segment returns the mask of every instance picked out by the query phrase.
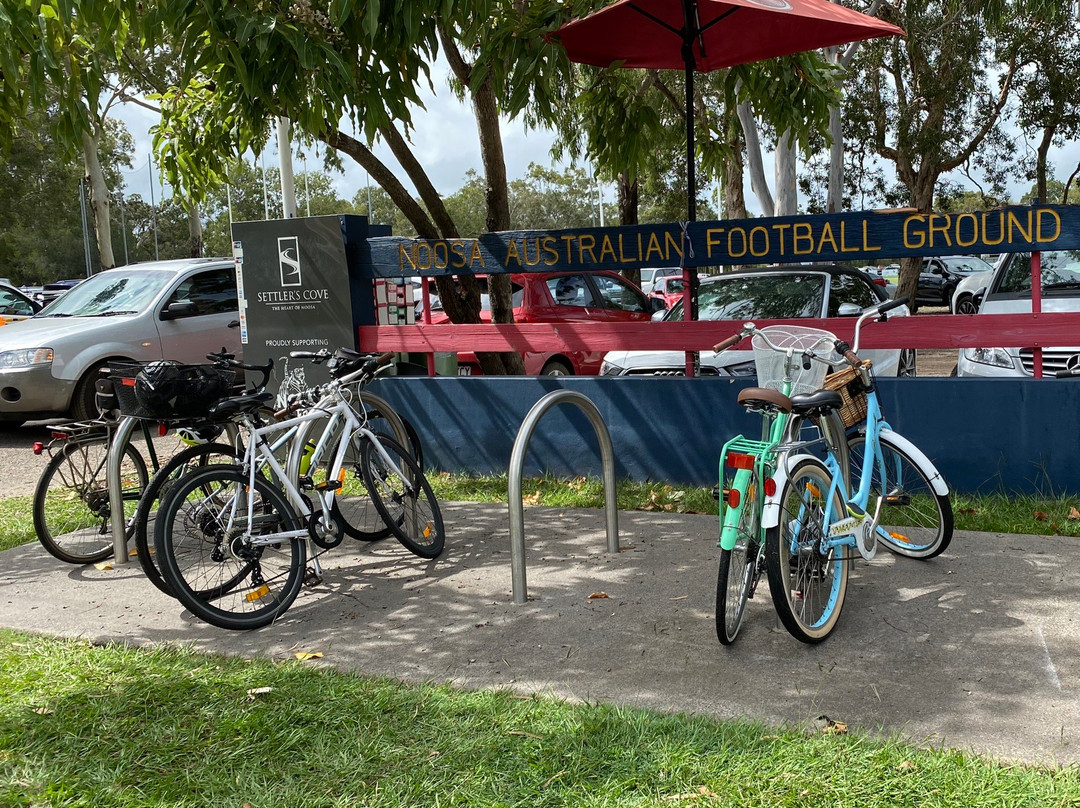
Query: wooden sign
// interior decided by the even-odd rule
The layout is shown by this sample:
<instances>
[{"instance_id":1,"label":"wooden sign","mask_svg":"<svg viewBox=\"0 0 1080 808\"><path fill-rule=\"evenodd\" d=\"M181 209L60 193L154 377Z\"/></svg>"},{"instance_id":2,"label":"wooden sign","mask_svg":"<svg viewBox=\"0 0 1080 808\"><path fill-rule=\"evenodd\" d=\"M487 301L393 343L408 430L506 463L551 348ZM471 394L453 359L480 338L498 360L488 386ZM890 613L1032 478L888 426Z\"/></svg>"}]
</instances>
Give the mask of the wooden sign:
<instances>
[{"instance_id":1,"label":"wooden sign","mask_svg":"<svg viewBox=\"0 0 1080 808\"><path fill-rule=\"evenodd\" d=\"M702 267L854 261L876 264L902 257L1080 249L1080 206L1014 206L981 212L924 214L909 210L882 211L550 231L510 231L486 234L477 239L428 240L387 237L369 239L371 264L361 270L372 277L393 277L530 272L575 269L586 271L675 266Z\"/></svg>"}]
</instances>

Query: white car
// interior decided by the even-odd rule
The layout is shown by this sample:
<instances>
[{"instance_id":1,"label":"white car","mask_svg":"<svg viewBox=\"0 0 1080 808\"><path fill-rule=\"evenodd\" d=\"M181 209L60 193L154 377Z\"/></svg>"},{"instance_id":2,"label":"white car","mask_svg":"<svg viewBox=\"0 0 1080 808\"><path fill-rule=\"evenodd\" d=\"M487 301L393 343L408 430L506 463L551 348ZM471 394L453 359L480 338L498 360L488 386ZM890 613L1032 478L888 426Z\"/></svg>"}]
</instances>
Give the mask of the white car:
<instances>
[{"instance_id":1,"label":"white car","mask_svg":"<svg viewBox=\"0 0 1080 808\"><path fill-rule=\"evenodd\" d=\"M864 272L830 264L788 266L730 272L702 280L699 292L699 319L704 320L729 320L742 321L853 316L870 306L887 299L884 289L872 283ZM683 376L685 366L684 353L675 351L615 351L605 354L600 375L611 376ZM715 355L710 351L700 352L701 376L752 377L757 375L750 350L728 350ZM915 351L910 349L865 350L862 357L872 360L879 375L915 376ZM665 320L682 320L683 310L679 301L661 317ZM890 312L890 316L904 316L910 313L905 305Z\"/></svg>"},{"instance_id":2,"label":"white car","mask_svg":"<svg viewBox=\"0 0 1080 808\"><path fill-rule=\"evenodd\" d=\"M1030 253L1013 253L1005 256L994 271L978 307L978 314L1031 313L1031 296ZM1048 312L1080 312L1080 250L1041 252L1042 310ZM1014 378L1033 377L1033 348L1021 347L966 348L959 351L956 373L962 377L995 377ZM1080 363L1080 347L1052 347L1043 349L1043 368L1046 376Z\"/></svg>"}]
</instances>

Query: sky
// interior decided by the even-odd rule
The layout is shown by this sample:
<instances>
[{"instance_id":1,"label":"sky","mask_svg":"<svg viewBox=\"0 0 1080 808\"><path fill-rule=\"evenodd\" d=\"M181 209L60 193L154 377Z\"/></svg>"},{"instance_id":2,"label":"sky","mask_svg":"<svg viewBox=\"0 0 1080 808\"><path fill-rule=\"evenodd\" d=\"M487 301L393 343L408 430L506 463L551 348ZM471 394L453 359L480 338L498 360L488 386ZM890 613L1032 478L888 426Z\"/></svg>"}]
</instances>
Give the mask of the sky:
<instances>
[{"instance_id":1,"label":"sky","mask_svg":"<svg viewBox=\"0 0 1080 808\"><path fill-rule=\"evenodd\" d=\"M435 90L422 93L425 109L417 110L414 120L416 125L411 137L414 150L420 162L427 170L437 190L445 196L452 194L464 183L466 172L471 169L483 173L475 121L470 105L458 101L449 90L445 78L447 67L437 63L432 72ZM514 179L525 176L530 163L553 165L549 151L554 138L552 133L545 131L526 132L520 122L504 121L502 130L508 177ZM155 121L155 114L135 104L118 106L116 116L126 124L136 142L135 169L125 173L126 192L139 194L148 200L150 192L150 141L148 131ZM344 174L333 174L332 178L341 197L350 200L368 181L366 173L354 162L346 157ZM1065 180L1080 161L1080 143L1073 142L1063 149L1051 149L1050 159L1060 179ZM372 151L408 186L412 187L387 147L377 143ZM277 148L273 136L263 158L268 167L277 165ZM747 207L753 215L760 215L761 209L746 179ZM1019 178L1009 189L1015 201L1028 190L1029 183ZM601 185L601 193L606 203L611 204L615 198L614 185ZM321 168L321 162L310 149L307 156L309 169ZM154 199L160 202L162 190L159 183L153 190ZM302 162L294 156L294 172L303 170ZM964 176L954 176L964 186L971 184ZM766 157L766 173L771 177L771 161ZM713 185L708 178L699 176L699 183ZM256 155L248 155L252 162L257 161ZM350 125L346 121L343 126L347 132ZM566 164L555 164L560 170ZM294 143L294 153L300 147Z\"/></svg>"}]
</instances>

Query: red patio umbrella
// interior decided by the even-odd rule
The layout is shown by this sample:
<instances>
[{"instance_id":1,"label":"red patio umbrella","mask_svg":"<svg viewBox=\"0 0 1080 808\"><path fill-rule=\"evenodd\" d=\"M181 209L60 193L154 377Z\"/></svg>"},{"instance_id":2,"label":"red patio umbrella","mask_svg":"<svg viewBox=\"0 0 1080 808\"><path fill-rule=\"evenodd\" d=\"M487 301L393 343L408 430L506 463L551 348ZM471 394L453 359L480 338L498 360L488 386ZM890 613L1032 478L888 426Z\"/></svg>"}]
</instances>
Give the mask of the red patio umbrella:
<instances>
[{"instance_id":1,"label":"red patio umbrella","mask_svg":"<svg viewBox=\"0 0 1080 808\"><path fill-rule=\"evenodd\" d=\"M826 0L621 0L561 27L550 37L563 45L571 61L603 67L619 62L626 68L682 69L685 73L687 196L688 221L696 221L696 197L693 114L694 74L784 55L888 35L904 35L899 27ZM693 297L696 274L685 272L687 296ZM684 305L685 319L692 319L692 305Z\"/></svg>"}]
</instances>

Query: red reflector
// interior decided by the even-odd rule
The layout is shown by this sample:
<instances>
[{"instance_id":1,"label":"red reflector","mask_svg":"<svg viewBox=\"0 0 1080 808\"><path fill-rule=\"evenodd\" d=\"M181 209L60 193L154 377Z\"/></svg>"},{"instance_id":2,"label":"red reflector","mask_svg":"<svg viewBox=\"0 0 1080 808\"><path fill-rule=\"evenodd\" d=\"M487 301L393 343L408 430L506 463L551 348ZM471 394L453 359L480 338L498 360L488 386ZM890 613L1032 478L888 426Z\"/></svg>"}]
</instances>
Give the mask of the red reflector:
<instances>
[{"instance_id":1,"label":"red reflector","mask_svg":"<svg viewBox=\"0 0 1080 808\"><path fill-rule=\"evenodd\" d=\"M158 423L158 436L163 437L167 435L168 431L168 426L163 423Z\"/></svg>"},{"instance_id":2,"label":"red reflector","mask_svg":"<svg viewBox=\"0 0 1080 808\"><path fill-rule=\"evenodd\" d=\"M777 489L775 480L772 478L768 478L764 481L763 488L764 492L767 497L771 497L775 494Z\"/></svg>"},{"instance_id":3,"label":"red reflector","mask_svg":"<svg viewBox=\"0 0 1080 808\"><path fill-rule=\"evenodd\" d=\"M68 438L68 434L63 432L54 432L56 431L50 433L52 438L58 440L63 440Z\"/></svg>"},{"instance_id":4,"label":"red reflector","mask_svg":"<svg viewBox=\"0 0 1080 808\"><path fill-rule=\"evenodd\" d=\"M123 378L120 380L122 385L125 386L134 387L136 383L136 379L132 377L133 378Z\"/></svg>"},{"instance_id":5,"label":"red reflector","mask_svg":"<svg viewBox=\"0 0 1080 808\"><path fill-rule=\"evenodd\" d=\"M739 469L753 469L755 462L755 458L753 455L738 453L728 453L725 464L729 467Z\"/></svg>"},{"instance_id":6,"label":"red reflector","mask_svg":"<svg viewBox=\"0 0 1080 808\"><path fill-rule=\"evenodd\" d=\"M739 490L735 488L732 488L728 490L727 503L728 507L733 508L738 508L740 501L740 494Z\"/></svg>"},{"instance_id":7,"label":"red reflector","mask_svg":"<svg viewBox=\"0 0 1080 808\"><path fill-rule=\"evenodd\" d=\"M33 451L35 455L40 455L44 450L44 444L41 442L35 442L33 445Z\"/></svg>"}]
</instances>

